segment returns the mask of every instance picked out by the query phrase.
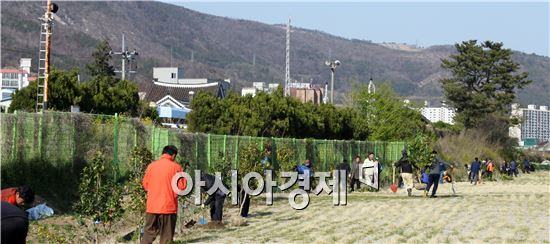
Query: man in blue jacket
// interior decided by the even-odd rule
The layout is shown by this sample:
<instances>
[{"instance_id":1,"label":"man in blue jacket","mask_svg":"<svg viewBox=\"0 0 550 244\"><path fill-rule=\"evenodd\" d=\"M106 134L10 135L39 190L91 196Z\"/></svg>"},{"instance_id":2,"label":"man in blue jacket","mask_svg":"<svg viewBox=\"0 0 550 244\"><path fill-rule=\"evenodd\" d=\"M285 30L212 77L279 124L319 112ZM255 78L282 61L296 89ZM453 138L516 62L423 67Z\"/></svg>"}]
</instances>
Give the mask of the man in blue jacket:
<instances>
[{"instance_id":1,"label":"man in blue jacket","mask_svg":"<svg viewBox=\"0 0 550 244\"><path fill-rule=\"evenodd\" d=\"M523 162L523 173L530 173L530 164L527 158L525 158Z\"/></svg>"},{"instance_id":2,"label":"man in blue jacket","mask_svg":"<svg viewBox=\"0 0 550 244\"><path fill-rule=\"evenodd\" d=\"M425 195L427 195L430 190L431 186L433 185L433 189L430 197L433 198L437 198L436 194L438 187L440 175L441 171L445 169L448 166L452 168L452 166L450 166L439 158L437 151L433 150L431 155L432 161L431 165L429 169L428 183L425 191Z\"/></svg>"},{"instance_id":3,"label":"man in blue jacket","mask_svg":"<svg viewBox=\"0 0 550 244\"><path fill-rule=\"evenodd\" d=\"M481 169L481 163L477 157L476 157L474 161L472 162L471 167L471 172L470 183L476 185L478 181L479 173Z\"/></svg>"},{"instance_id":4,"label":"man in blue jacket","mask_svg":"<svg viewBox=\"0 0 550 244\"><path fill-rule=\"evenodd\" d=\"M510 162L510 166L509 175L511 176L513 175L517 177L518 174L517 169L517 164L514 159Z\"/></svg>"}]
</instances>

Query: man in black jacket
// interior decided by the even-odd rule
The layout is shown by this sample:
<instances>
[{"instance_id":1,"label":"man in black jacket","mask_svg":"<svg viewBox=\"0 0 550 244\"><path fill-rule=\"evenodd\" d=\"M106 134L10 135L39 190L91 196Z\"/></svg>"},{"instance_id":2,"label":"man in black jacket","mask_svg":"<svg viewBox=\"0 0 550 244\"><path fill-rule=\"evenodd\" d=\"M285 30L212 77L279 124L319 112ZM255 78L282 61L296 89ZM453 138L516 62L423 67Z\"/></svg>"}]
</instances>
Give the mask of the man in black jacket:
<instances>
[{"instance_id":1,"label":"man in black jacket","mask_svg":"<svg viewBox=\"0 0 550 244\"><path fill-rule=\"evenodd\" d=\"M402 154L402 158L393 165L401 170L401 176L403 180L405 187L406 187L408 196L412 196L413 180L413 168L417 168L408 158L408 156L406 150L403 150Z\"/></svg>"},{"instance_id":2,"label":"man in black jacket","mask_svg":"<svg viewBox=\"0 0 550 244\"><path fill-rule=\"evenodd\" d=\"M207 199L204 203L204 205L210 205L210 210L211 220L216 223L221 223L222 219L223 211L223 206L226 196L226 194L218 188L214 193L209 195ZM202 187L203 192L207 192L211 188L213 187L216 180L215 176L208 174L201 174L201 181L205 181L205 186ZM221 184L221 178L220 181Z\"/></svg>"},{"instance_id":3,"label":"man in black jacket","mask_svg":"<svg viewBox=\"0 0 550 244\"><path fill-rule=\"evenodd\" d=\"M351 168L347 160L344 159L343 162L338 165L337 164L336 170L341 170L345 171L345 177L341 179L339 179L340 187L340 191L345 191L347 183L346 182L347 177L349 177L351 172ZM336 176L340 176L339 174Z\"/></svg>"},{"instance_id":4,"label":"man in black jacket","mask_svg":"<svg viewBox=\"0 0 550 244\"><path fill-rule=\"evenodd\" d=\"M7 243L22 244L26 243L26 239L29 225L28 217L26 212L18 207L11 204L7 202L2 201L0 214L1 218L1 243Z\"/></svg>"}]
</instances>

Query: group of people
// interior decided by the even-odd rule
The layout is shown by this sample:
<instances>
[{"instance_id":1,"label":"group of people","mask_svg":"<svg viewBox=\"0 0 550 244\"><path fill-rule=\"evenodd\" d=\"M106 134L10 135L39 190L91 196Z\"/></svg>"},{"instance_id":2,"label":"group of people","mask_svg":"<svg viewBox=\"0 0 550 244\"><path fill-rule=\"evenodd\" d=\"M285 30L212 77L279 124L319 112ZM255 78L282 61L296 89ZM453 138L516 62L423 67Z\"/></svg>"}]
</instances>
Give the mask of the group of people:
<instances>
[{"instance_id":1,"label":"group of people","mask_svg":"<svg viewBox=\"0 0 550 244\"><path fill-rule=\"evenodd\" d=\"M490 180L492 180L492 176L494 172L494 163L492 160L488 159L481 161L476 157L469 167L468 164L465 164L465 169L467 173L468 171L468 178L471 184L476 185L481 183L483 177L487 177Z\"/></svg>"},{"instance_id":2,"label":"group of people","mask_svg":"<svg viewBox=\"0 0 550 244\"><path fill-rule=\"evenodd\" d=\"M423 187L424 196L430 195L431 198L436 198L436 195L439 184L445 181L452 182L452 171L454 167L441 159L435 150L431 152L430 163L425 168L421 169L414 164L409 158L406 150L403 150L401 159L397 161L394 165L401 173L400 174L403 184L407 191L407 196L412 196L412 190L415 184L415 178L420 187L416 188L422 190ZM414 172L417 172L420 171L420 177ZM454 192L454 184L453 186L453 194Z\"/></svg>"},{"instance_id":3,"label":"group of people","mask_svg":"<svg viewBox=\"0 0 550 244\"><path fill-rule=\"evenodd\" d=\"M468 171L468 178L471 184L475 185L479 184L483 182L483 178L487 178L488 180L492 180L493 174L496 167L495 162L490 159L486 159L481 162L477 156L470 165L466 164L464 166L467 173ZM529 163L528 159L524 159L521 166L514 160L509 161L511 162L502 161L498 169L499 169L500 173L505 175L518 177L520 167L524 174L534 171L534 165Z\"/></svg>"},{"instance_id":4,"label":"group of people","mask_svg":"<svg viewBox=\"0 0 550 244\"><path fill-rule=\"evenodd\" d=\"M344 170L349 178L350 186L350 192L360 189L361 185L361 178L365 180L367 185L377 190L378 190L379 181L378 179L381 168L378 159L376 159L373 152L370 152L367 157L363 162L360 156L356 154L350 168L350 166L347 160L345 160L336 167L337 170Z\"/></svg>"},{"instance_id":5,"label":"group of people","mask_svg":"<svg viewBox=\"0 0 550 244\"><path fill-rule=\"evenodd\" d=\"M362 178L366 181L366 185L378 190L378 178L381 168L378 160L375 156L373 152L370 152L364 162L359 155L355 156L351 166L345 158L340 164L336 166L336 170L343 170L347 173L345 173L349 180L349 184L351 192L355 191L360 189L361 185L360 179ZM312 162L308 159L306 159L303 164L296 166L296 170L298 174L298 179L303 181L306 177L310 179L309 180L310 184L313 184L313 180L314 172ZM304 186L299 186L302 188Z\"/></svg>"},{"instance_id":6,"label":"group of people","mask_svg":"<svg viewBox=\"0 0 550 244\"><path fill-rule=\"evenodd\" d=\"M513 176L517 177L519 173L519 169L520 167L523 173L527 173L527 174L534 171L535 169L534 165L530 163L528 159L526 158L525 158L522 163L521 167L517 165L519 164L514 160L509 161L511 162L502 161L502 162L499 169L501 173L509 176Z\"/></svg>"},{"instance_id":7,"label":"group of people","mask_svg":"<svg viewBox=\"0 0 550 244\"><path fill-rule=\"evenodd\" d=\"M144 189L147 193L145 224L141 243L152 244L158 234L160 237L160 243L171 243L174 235L177 215L178 196L174 191L171 184L173 176L184 170L175 160L179 150L174 145L169 145L164 148L160 159L149 164L146 170L142 184ZM217 190L208 196L201 206L202 208L206 205L210 207L210 214L211 220L214 225L220 225L222 221L224 203L227 195L218 188ZM240 215L247 218L250 204L250 198L244 191L238 190L241 201ZM201 187L204 194L214 185L216 179L214 175L201 172L200 180L205 183ZM177 183L177 187L181 190L185 189L187 185L185 178L180 178Z\"/></svg>"},{"instance_id":8,"label":"group of people","mask_svg":"<svg viewBox=\"0 0 550 244\"><path fill-rule=\"evenodd\" d=\"M178 173L183 172L183 168L175 160L179 150L174 146L170 145L164 147L160 159L149 164L145 172L142 184L144 189L147 193L145 221L143 237L140 243L153 243L157 235L160 235L160 243L170 243L174 235L176 223L178 205L177 194L172 187L172 177ZM26 212L22 209L25 204L31 204L34 200L34 192L27 186L4 189L1 193L2 207L1 211L2 225L2 243L25 243L28 227L28 220ZM447 182L452 182L451 173L454 167L440 159L436 151L432 151L430 164L425 169L419 169L409 158L405 149L401 158L393 165L399 170L402 181L407 191L407 195L411 197L415 177L420 184L425 183L424 193L427 197L431 190L430 197L435 199L439 183L445 178ZM382 166L371 151L363 162L360 156L356 155L351 165L345 160L335 168L339 170L344 170L349 178L351 192L360 189L362 178L367 185L378 190L378 177ZM492 160L479 161L476 157L471 166L465 165L471 184L479 184L482 175L491 179L495 166ZM221 223L226 194L219 190L210 194L202 206L209 205L211 218L214 223ZM313 166L310 160L305 160L303 164L296 167L300 179L313 178ZM510 175L517 175L517 163L513 160L509 163L503 162L500 166L501 172ZM213 186L215 181L215 176L207 174L201 174L201 181L206 182L202 189L204 193ZM250 197L241 195L241 216L247 217L250 201ZM181 190L185 190L187 183L185 178L180 178L177 183L177 187ZM532 172L532 167L527 160L524 160L523 167L524 172ZM414 174L420 170L422 174L420 179Z\"/></svg>"}]
</instances>

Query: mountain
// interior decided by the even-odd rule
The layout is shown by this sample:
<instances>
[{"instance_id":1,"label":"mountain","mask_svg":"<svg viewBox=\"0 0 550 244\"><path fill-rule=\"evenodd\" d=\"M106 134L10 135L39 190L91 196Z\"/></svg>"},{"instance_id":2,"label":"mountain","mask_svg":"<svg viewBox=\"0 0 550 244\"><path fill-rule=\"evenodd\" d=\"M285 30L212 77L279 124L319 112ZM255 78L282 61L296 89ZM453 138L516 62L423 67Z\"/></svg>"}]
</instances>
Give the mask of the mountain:
<instances>
[{"instance_id":1,"label":"mountain","mask_svg":"<svg viewBox=\"0 0 550 244\"><path fill-rule=\"evenodd\" d=\"M53 65L62 68L80 68L84 81L86 77L84 67L89 61L95 46L101 39L107 39L115 51L120 51L122 34L125 34L126 46L139 52L136 81L143 82L151 80L153 66L184 66L186 77L230 78L233 82L233 88L239 92L241 86L251 86L252 81L283 82L285 66L285 25L269 25L257 22L220 17L201 13L166 3L145 1L95 2L69 2L61 1L54 22L52 56ZM323 84L330 78L329 69L324 64L330 49L333 58L341 60L342 64L336 71L336 101L343 101L355 84L367 81L372 76L375 81L385 81L390 83L398 93L411 98L437 100L441 99L441 90L437 80L448 75L440 66L441 60L455 51L452 45L434 46L423 48L393 43L378 44L363 40L341 38L320 31L294 28L291 34L291 77L299 81ZM11 2L1 1L1 66L17 66L20 57L32 57L35 66L38 53L39 31L39 18L44 12L43 2ZM514 58L529 74L534 83L518 94L521 103L550 104L550 57L514 52Z\"/></svg>"}]
</instances>

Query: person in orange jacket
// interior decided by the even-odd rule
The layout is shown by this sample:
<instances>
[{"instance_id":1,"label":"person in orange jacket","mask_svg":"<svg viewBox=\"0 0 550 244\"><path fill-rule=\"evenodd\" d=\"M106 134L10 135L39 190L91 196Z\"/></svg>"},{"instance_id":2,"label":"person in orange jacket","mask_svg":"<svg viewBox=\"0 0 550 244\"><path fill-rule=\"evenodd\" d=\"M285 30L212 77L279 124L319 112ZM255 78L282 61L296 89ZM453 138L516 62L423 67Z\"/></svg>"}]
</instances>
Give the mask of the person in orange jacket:
<instances>
[{"instance_id":1,"label":"person in orange jacket","mask_svg":"<svg viewBox=\"0 0 550 244\"><path fill-rule=\"evenodd\" d=\"M491 179L492 181L492 176L494 169L494 164L492 160L488 160L487 166L486 166L487 168L486 169L487 175L490 181Z\"/></svg>"},{"instance_id":2,"label":"person in orange jacket","mask_svg":"<svg viewBox=\"0 0 550 244\"><path fill-rule=\"evenodd\" d=\"M178 173L183 172L182 167L174 161L178 152L177 148L172 145L164 147L161 158L151 163L147 168L142 182L144 189L147 193L146 211L144 233L141 243L151 244L155 240L156 236L160 234L160 243L171 243L174 235L178 208L177 194L173 189L171 183L174 176ZM186 186L185 178L181 178L177 183L180 190L184 190Z\"/></svg>"},{"instance_id":3,"label":"person in orange jacket","mask_svg":"<svg viewBox=\"0 0 550 244\"><path fill-rule=\"evenodd\" d=\"M22 208L26 204L30 204L34 202L35 194L33 190L28 186L22 186L18 187L15 187L3 189L0 194L1 200L1 201L10 203L11 204L18 207Z\"/></svg>"}]
</instances>

